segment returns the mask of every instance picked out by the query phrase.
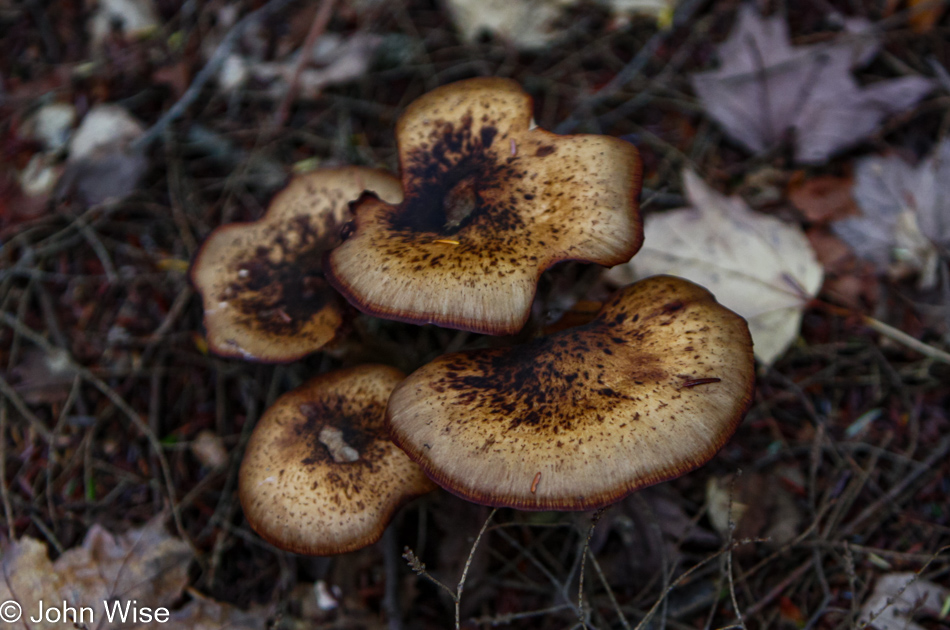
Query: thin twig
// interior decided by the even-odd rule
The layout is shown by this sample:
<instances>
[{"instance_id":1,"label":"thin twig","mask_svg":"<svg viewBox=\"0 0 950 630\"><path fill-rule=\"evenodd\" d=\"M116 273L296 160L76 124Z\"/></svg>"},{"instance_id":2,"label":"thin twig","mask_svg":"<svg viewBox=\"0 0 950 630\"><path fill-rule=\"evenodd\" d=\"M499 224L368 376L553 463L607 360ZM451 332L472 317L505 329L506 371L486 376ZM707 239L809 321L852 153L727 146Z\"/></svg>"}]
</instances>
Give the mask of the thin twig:
<instances>
[{"instance_id":1,"label":"thin twig","mask_svg":"<svg viewBox=\"0 0 950 630\"><path fill-rule=\"evenodd\" d=\"M671 592L690 577L694 573L710 562L722 556L727 551L742 545L753 543L768 542L764 539L742 539L733 542L728 548L724 548L694 565L685 571L666 588L636 627L635 630L643 630L652 618L658 608Z\"/></svg>"},{"instance_id":2,"label":"thin twig","mask_svg":"<svg viewBox=\"0 0 950 630\"><path fill-rule=\"evenodd\" d=\"M857 312L850 309L815 299L814 303L830 312L843 317L858 316L863 324L894 341L910 348L929 358L950 365L950 354L926 344L906 333L874 318Z\"/></svg>"},{"instance_id":3,"label":"thin twig","mask_svg":"<svg viewBox=\"0 0 950 630\"><path fill-rule=\"evenodd\" d=\"M731 600L735 613L738 619L738 626L745 630L745 624L743 616L736 597L733 570L733 556L731 544L734 539L734 535L736 524L733 515L733 502L735 491L735 485L736 481L741 475L743 471L739 470L732 478L730 484L729 498L727 510L728 520L728 538L726 558L726 568Z\"/></svg>"},{"instance_id":4,"label":"thin twig","mask_svg":"<svg viewBox=\"0 0 950 630\"><path fill-rule=\"evenodd\" d=\"M7 485L5 472L6 468L4 464L7 460L6 455L6 443L7 421L8 408L4 401L0 399L0 496L2 499L9 538L11 541L15 540L15 532L12 507L9 495L9 490Z\"/></svg>"},{"instance_id":5,"label":"thin twig","mask_svg":"<svg viewBox=\"0 0 950 630\"><path fill-rule=\"evenodd\" d=\"M587 111L603 102L620 90L636 76L641 73L660 47L677 28L689 22L705 0L684 0L675 11L672 27L656 32L630 61L610 81L596 92L584 99L571 115L555 128L556 133L569 133L575 130L580 122L579 110Z\"/></svg>"},{"instance_id":6,"label":"thin twig","mask_svg":"<svg viewBox=\"0 0 950 630\"><path fill-rule=\"evenodd\" d=\"M583 627L587 628L587 622L585 618L583 592L584 594L584 582L586 561L590 547L590 543L595 527L608 508L601 508L594 512L591 518L591 523L587 533L581 553L579 573L578 592L578 604L577 608L578 618Z\"/></svg>"},{"instance_id":7,"label":"thin twig","mask_svg":"<svg viewBox=\"0 0 950 630\"><path fill-rule=\"evenodd\" d=\"M78 364L67 354L70 369L78 373L85 381L90 383L110 400L115 407L122 411L136 428L144 435L157 456L171 506L175 524L180 537L191 545L190 539L181 520L180 511L177 505L175 487L170 468L159 440L134 409L116 392L87 368ZM64 351L55 347L41 335L19 321L8 313L0 313L0 321L42 348L47 354Z\"/></svg>"},{"instance_id":8,"label":"thin twig","mask_svg":"<svg viewBox=\"0 0 950 630\"><path fill-rule=\"evenodd\" d=\"M869 316L862 315L863 323L874 330L897 342L910 348L929 358L946 364L950 364L950 353L940 350L922 342L902 331L876 319Z\"/></svg>"},{"instance_id":9,"label":"thin twig","mask_svg":"<svg viewBox=\"0 0 950 630\"><path fill-rule=\"evenodd\" d=\"M270 0L267 4L248 14L233 26L218 45L211 57L182 96L161 118L131 145L132 151L143 151L161 136L168 125L182 115L199 96L206 83L216 75L236 44L250 27L287 6L295 0Z\"/></svg>"},{"instance_id":10,"label":"thin twig","mask_svg":"<svg viewBox=\"0 0 950 630\"><path fill-rule=\"evenodd\" d=\"M274 128L280 128L286 121L298 87L300 76L305 66L311 62L313 48L317 40L325 31L332 15L336 0L323 0L315 16L295 63L293 74L289 82L285 93L274 117Z\"/></svg>"},{"instance_id":11,"label":"thin twig","mask_svg":"<svg viewBox=\"0 0 950 630\"><path fill-rule=\"evenodd\" d=\"M455 599L455 626L456 630L460 630L460 606L461 598L467 576L476 550L483 535L492 519L497 512L497 508L493 508L491 512L483 524L472 546L457 587Z\"/></svg>"},{"instance_id":12,"label":"thin twig","mask_svg":"<svg viewBox=\"0 0 950 630\"><path fill-rule=\"evenodd\" d=\"M118 279L118 274L107 249L100 239L98 235L85 218L85 215L80 215L76 217L75 222L78 226L79 232L92 248L102 265L109 284L115 283Z\"/></svg>"},{"instance_id":13,"label":"thin twig","mask_svg":"<svg viewBox=\"0 0 950 630\"><path fill-rule=\"evenodd\" d=\"M569 604L575 614L578 615L578 610L569 593L566 585L559 580L550 570L522 545L504 530L499 528L499 536L505 540L510 545L523 554L526 559L542 572L542 573L557 590L564 601Z\"/></svg>"},{"instance_id":14,"label":"thin twig","mask_svg":"<svg viewBox=\"0 0 950 630\"><path fill-rule=\"evenodd\" d=\"M570 608L570 604L562 604L543 609L493 616L484 616L473 620L477 625L482 626L487 624L493 627L498 625L509 624L514 621L547 615L558 612L566 608Z\"/></svg>"},{"instance_id":15,"label":"thin twig","mask_svg":"<svg viewBox=\"0 0 950 630\"><path fill-rule=\"evenodd\" d=\"M815 559L811 558L791 572L787 577L769 591L766 595L761 598L753 605L745 611L745 617L752 617L772 602L776 598L780 596L785 590L805 574L813 565Z\"/></svg>"},{"instance_id":16,"label":"thin twig","mask_svg":"<svg viewBox=\"0 0 950 630\"><path fill-rule=\"evenodd\" d=\"M871 626L874 622L885 610L894 605L908 588L919 579L920 575L942 554L950 550L950 546L944 546L934 552L931 558L915 573L914 577L905 584L895 593L887 599L884 606L880 609L872 614L869 619L863 621L857 626L859 630L862 630Z\"/></svg>"},{"instance_id":17,"label":"thin twig","mask_svg":"<svg viewBox=\"0 0 950 630\"><path fill-rule=\"evenodd\" d=\"M48 443L52 443L53 439L53 433L28 407L23 399L1 374L0 376L0 394L12 403L17 410L43 438Z\"/></svg>"},{"instance_id":18,"label":"thin twig","mask_svg":"<svg viewBox=\"0 0 950 630\"><path fill-rule=\"evenodd\" d=\"M387 630L402 630L403 626L401 616L399 596L399 575L398 568L399 560L398 541L394 523L388 526L384 532L382 540L384 560L385 581L382 607L387 619Z\"/></svg>"},{"instance_id":19,"label":"thin twig","mask_svg":"<svg viewBox=\"0 0 950 630\"><path fill-rule=\"evenodd\" d=\"M847 536L855 532L856 527L872 516L880 513L884 506L893 501L923 474L929 471L933 472L937 463L943 461L950 449L950 437L944 437L938 444L931 454L913 470L905 475L898 484L893 487L885 494L869 505L856 517L851 521L843 526L838 536Z\"/></svg>"},{"instance_id":20,"label":"thin twig","mask_svg":"<svg viewBox=\"0 0 950 630\"><path fill-rule=\"evenodd\" d=\"M591 553L590 560L600 581L622 625L625 630L631 630L629 623L603 571L595 555Z\"/></svg>"}]
</instances>

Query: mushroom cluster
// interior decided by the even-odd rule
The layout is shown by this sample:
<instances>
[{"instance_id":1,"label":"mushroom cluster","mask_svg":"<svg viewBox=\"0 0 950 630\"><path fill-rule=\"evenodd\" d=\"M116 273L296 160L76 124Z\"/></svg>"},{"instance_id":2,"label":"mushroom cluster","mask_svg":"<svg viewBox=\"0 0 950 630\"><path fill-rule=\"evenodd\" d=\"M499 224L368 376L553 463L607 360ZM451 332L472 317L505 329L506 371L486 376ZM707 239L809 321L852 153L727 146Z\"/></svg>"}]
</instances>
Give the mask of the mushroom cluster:
<instances>
[{"instance_id":1,"label":"mushroom cluster","mask_svg":"<svg viewBox=\"0 0 950 630\"><path fill-rule=\"evenodd\" d=\"M322 374L280 398L255 427L240 472L240 498L250 525L271 543L296 552L323 555L351 550L375 541L399 505L438 486L476 503L530 510L587 510L607 505L644 486L683 474L709 460L734 432L753 398L754 364L747 324L701 287L675 277L653 277L617 291L590 322L515 346L446 354L406 376L393 368L373 364ZM556 263L573 259L607 266L625 262L637 252L644 238L638 205L642 169L635 147L616 138L590 135L558 136L533 125L531 99L513 80L488 78L463 81L435 89L407 107L396 128L401 180L379 171L357 167L320 171L293 180L258 223L220 228L207 240L195 262L191 277L203 297L210 347L220 355L276 362L295 360L340 336L346 312L333 287L355 308L371 316L496 335L515 334L528 322L540 275Z\"/></svg>"}]
</instances>

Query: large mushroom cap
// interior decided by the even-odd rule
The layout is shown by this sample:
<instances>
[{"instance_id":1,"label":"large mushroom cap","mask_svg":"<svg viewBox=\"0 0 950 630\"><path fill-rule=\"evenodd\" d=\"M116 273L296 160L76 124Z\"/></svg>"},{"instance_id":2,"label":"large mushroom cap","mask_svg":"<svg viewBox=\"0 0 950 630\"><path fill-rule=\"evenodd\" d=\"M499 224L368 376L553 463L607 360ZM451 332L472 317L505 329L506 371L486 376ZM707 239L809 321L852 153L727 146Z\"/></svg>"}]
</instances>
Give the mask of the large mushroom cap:
<instances>
[{"instance_id":1,"label":"large mushroom cap","mask_svg":"<svg viewBox=\"0 0 950 630\"><path fill-rule=\"evenodd\" d=\"M532 99L512 80L493 78L464 80L435 90L413 102L400 118L396 130L405 200L397 206L367 195L354 205L356 230L328 256L327 278L352 304L372 315L414 323L426 323L490 334L514 334L526 323L540 273L563 260L582 260L609 266L629 260L643 242L637 199L641 185L641 165L635 147L613 137L589 135L560 136L532 126Z\"/></svg>"},{"instance_id":2,"label":"large mushroom cap","mask_svg":"<svg viewBox=\"0 0 950 630\"><path fill-rule=\"evenodd\" d=\"M583 510L608 505L639 488L675 477L704 464L727 442L751 403L754 381L752 343L745 320L717 303L708 291L685 280L658 275L617 291L591 323L542 338L524 346L444 355L413 373L394 390L387 411L394 441L441 486L473 502L531 510Z\"/></svg>"},{"instance_id":3,"label":"large mushroom cap","mask_svg":"<svg viewBox=\"0 0 950 630\"><path fill-rule=\"evenodd\" d=\"M295 177L272 201L265 215L257 222L225 225L215 230L203 244L192 267L192 281L202 295L209 346L217 354L228 357L275 362L293 361L313 352L332 340L342 322L340 299L324 280L322 268L323 254L338 243L341 226L350 218L348 204L369 189L388 201L398 202L402 195L399 181L384 171L359 167L320 170Z\"/></svg>"},{"instance_id":4,"label":"large mushroom cap","mask_svg":"<svg viewBox=\"0 0 950 630\"><path fill-rule=\"evenodd\" d=\"M281 549L311 555L328 555L355 550L377 541L394 512L403 503L436 487L408 457L391 442L385 422L385 405L392 390L404 375L394 368L378 365L367 365L321 375L279 398L259 421L248 444L240 471L239 494L247 521L264 538Z\"/></svg>"}]
</instances>

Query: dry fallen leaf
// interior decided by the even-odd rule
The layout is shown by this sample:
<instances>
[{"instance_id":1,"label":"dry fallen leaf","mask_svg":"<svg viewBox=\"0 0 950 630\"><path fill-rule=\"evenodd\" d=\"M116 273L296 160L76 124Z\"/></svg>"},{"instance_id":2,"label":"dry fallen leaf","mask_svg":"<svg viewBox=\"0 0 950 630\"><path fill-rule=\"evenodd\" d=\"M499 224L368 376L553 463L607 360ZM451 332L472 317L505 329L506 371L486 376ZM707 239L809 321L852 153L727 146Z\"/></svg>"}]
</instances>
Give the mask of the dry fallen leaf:
<instances>
[{"instance_id":1,"label":"dry fallen leaf","mask_svg":"<svg viewBox=\"0 0 950 630\"><path fill-rule=\"evenodd\" d=\"M90 19L88 26L94 49L100 47L104 40L109 35L118 27L126 37L133 38L146 34L159 27L159 23L157 13L151 0L98 0L97 7Z\"/></svg>"},{"instance_id":2,"label":"dry fallen leaf","mask_svg":"<svg viewBox=\"0 0 950 630\"><path fill-rule=\"evenodd\" d=\"M473 43L484 33L492 34L522 50L532 50L549 46L566 33L566 29L558 29L557 22L567 8L579 4L580 0L444 0L450 15L464 42ZM595 0L600 5L622 22L633 15L642 14L660 16L671 11L676 0Z\"/></svg>"},{"instance_id":3,"label":"dry fallen leaf","mask_svg":"<svg viewBox=\"0 0 950 630\"><path fill-rule=\"evenodd\" d=\"M832 226L835 233L852 247L858 255L872 261L880 271L899 277L907 269L920 273L919 285L923 290L936 286L941 249L945 252L950 245L950 138L939 144L933 155L923 161L915 168L897 156L864 158L857 163L854 196L863 215L836 222Z\"/></svg>"},{"instance_id":4,"label":"dry fallen leaf","mask_svg":"<svg viewBox=\"0 0 950 630\"><path fill-rule=\"evenodd\" d=\"M325 87L345 83L362 77L368 70L374 58L375 52L384 39L380 35L359 32L346 37L331 33L322 36L313 48L311 57L297 78L295 98L311 99L316 98ZM291 82L297 70L297 55L292 55L287 59L280 62L269 63L261 62L246 62L248 71L254 78L263 81L278 80L270 86L271 95L281 96Z\"/></svg>"},{"instance_id":5,"label":"dry fallen leaf","mask_svg":"<svg viewBox=\"0 0 950 630\"><path fill-rule=\"evenodd\" d=\"M862 606L859 623L863 624L867 623L878 630L924 630L924 626L914 623L911 615L927 613L938 616L944 603L950 596L950 590L937 584L921 579L913 571L905 573L892 573L881 576L877 581L874 591Z\"/></svg>"},{"instance_id":6,"label":"dry fallen leaf","mask_svg":"<svg viewBox=\"0 0 950 630\"><path fill-rule=\"evenodd\" d=\"M77 115L75 107L70 104L56 102L42 106L25 120L20 130L23 136L39 141L43 146L45 151L56 154L64 150L74 127Z\"/></svg>"},{"instance_id":7,"label":"dry fallen leaf","mask_svg":"<svg viewBox=\"0 0 950 630\"><path fill-rule=\"evenodd\" d=\"M211 469L222 467L228 462L228 454L222 439L215 432L208 430L201 430L192 442L191 447L193 453L200 463L205 467Z\"/></svg>"},{"instance_id":8,"label":"dry fallen leaf","mask_svg":"<svg viewBox=\"0 0 950 630\"><path fill-rule=\"evenodd\" d=\"M144 126L121 106L105 104L93 107L83 119L70 140L67 167L60 180L58 188L61 194L75 193L89 205L95 205L110 200L121 199L134 191L149 164L146 157L129 146L144 133Z\"/></svg>"},{"instance_id":9,"label":"dry fallen leaf","mask_svg":"<svg viewBox=\"0 0 950 630\"><path fill-rule=\"evenodd\" d=\"M74 614L79 627L101 630L128 628L132 630L155 630L172 627L184 630L262 629L269 614L262 607L245 612L189 592L192 601L178 610L171 609L181 599L188 581L188 571L193 555L187 544L166 534L163 524L164 518L159 516L144 526L121 535L113 535L98 525L92 525L81 546L66 551L54 562L49 560L45 544L27 536L3 548L0 560L0 601L4 602L3 614L10 614L12 601L20 607L22 626L25 630L58 630L73 626ZM140 617L132 624L131 611L133 607L140 613L147 608L154 613L166 608L168 616L163 623L160 618L149 621ZM30 621L37 617L41 599L45 609L56 609L40 616L40 622ZM119 610L127 611L126 624L119 620ZM64 621L62 609L64 601L68 607Z\"/></svg>"},{"instance_id":10,"label":"dry fallen leaf","mask_svg":"<svg viewBox=\"0 0 950 630\"><path fill-rule=\"evenodd\" d=\"M169 607L180 597L188 580L188 568L193 554L187 545L165 533L161 518L156 518L145 526L116 537L97 525L92 526L81 546L66 551L54 562L49 561L45 544L30 538L23 538L4 549L1 565L3 574L0 580L0 601L15 600L22 607L24 618L35 617L41 599L48 606L60 606L64 601L74 608L90 607L86 625L92 628L113 628L119 624L108 624L106 606L115 600L123 603L136 600L140 607ZM63 623L42 621L28 626L34 630L63 628ZM88 624L89 616L93 616L93 622Z\"/></svg>"},{"instance_id":11,"label":"dry fallen leaf","mask_svg":"<svg viewBox=\"0 0 950 630\"><path fill-rule=\"evenodd\" d=\"M850 72L853 68L868 63L876 54L880 44L867 23L859 20L848 20L848 31L829 43L800 46L791 46L786 22L780 16L764 18L748 3L740 9L737 25L717 50L721 64L719 69L692 75L693 86L707 111L731 137L754 153L766 151L793 137L795 142L795 159L802 163L821 163L835 153L859 142L874 132L884 117L911 108L933 88L933 81L914 76L882 81L861 87Z\"/></svg>"},{"instance_id":12,"label":"dry fallen leaf","mask_svg":"<svg viewBox=\"0 0 950 630\"><path fill-rule=\"evenodd\" d=\"M725 477L710 477L707 481L705 494L708 518L710 522L722 538L730 537L731 532L741 523L744 515L749 508L749 504L742 502L736 495L736 490L733 476Z\"/></svg>"},{"instance_id":13,"label":"dry fallen leaf","mask_svg":"<svg viewBox=\"0 0 950 630\"><path fill-rule=\"evenodd\" d=\"M933 29L944 13L947 7L946 3L932 0L908 0L908 4L911 10L908 20L914 32L919 34L928 32Z\"/></svg>"},{"instance_id":14,"label":"dry fallen leaf","mask_svg":"<svg viewBox=\"0 0 950 630\"><path fill-rule=\"evenodd\" d=\"M646 217L644 246L631 262L611 269L607 278L624 285L633 279L659 274L671 274L689 279L709 289L720 303L746 318L753 338L755 355L762 363L770 364L783 353L798 334L802 311L821 286L823 274L810 245L799 227L753 211L739 197L725 197L712 190L692 171L684 171L684 182L687 197L692 206Z\"/></svg>"},{"instance_id":15,"label":"dry fallen leaf","mask_svg":"<svg viewBox=\"0 0 950 630\"><path fill-rule=\"evenodd\" d=\"M470 43L475 41L484 33L491 33L521 49L528 50L541 48L551 44L562 34L555 29L555 23L563 8L570 5L573 0L444 0L450 15L463 41Z\"/></svg>"},{"instance_id":16,"label":"dry fallen leaf","mask_svg":"<svg viewBox=\"0 0 950 630\"><path fill-rule=\"evenodd\" d=\"M849 177L820 176L814 178L795 182L789 185L787 193L789 200L803 215L809 222L825 224L830 221L844 218L850 216L859 214L856 204L852 196L853 179Z\"/></svg>"},{"instance_id":17,"label":"dry fallen leaf","mask_svg":"<svg viewBox=\"0 0 950 630\"><path fill-rule=\"evenodd\" d=\"M154 622L137 626L133 630L165 630L172 628L183 630L263 630L269 626L267 622L270 614L266 607L254 606L247 612L233 606L215 601L189 589L192 600L179 610L172 611L167 622L162 623Z\"/></svg>"},{"instance_id":18,"label":"dry fallen leaf","mask_svg":"<svg viewBox=\"0 0 950 630\"><path fill-rule=\"evenodd\" d=\"M877 303L879 296L879 283L872 264L866 260L857 257L852 250L845 242L831 234L827 227L813 227L807 231L806 235L824 270L825 277L821 292L836 302L858 310L862 310Z\"/></svg>"},{"instance_id":19,"label":"dry fallen leaf","mask_svg":"<svg viewBox=\"0 0 950 630\"><path fill-rule=\"evenodd\" d=\"M21 361L11 369L10 373L14 378L14 387L28 404L33 405L61 403L66 400L78 372L69 355L64 350L54 349L48 353L38 348L31 348L22 353Z\"/></svg>"}]
</instances>

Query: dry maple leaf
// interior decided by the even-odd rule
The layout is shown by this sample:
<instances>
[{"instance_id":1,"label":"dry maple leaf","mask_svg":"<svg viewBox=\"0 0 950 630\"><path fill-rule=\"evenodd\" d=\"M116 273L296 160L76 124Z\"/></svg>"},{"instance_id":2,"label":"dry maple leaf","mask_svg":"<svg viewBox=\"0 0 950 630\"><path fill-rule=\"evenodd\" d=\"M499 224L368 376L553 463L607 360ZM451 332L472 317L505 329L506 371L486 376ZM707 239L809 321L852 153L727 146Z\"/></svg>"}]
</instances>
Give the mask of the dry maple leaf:
<instances>
[{"instance_id":1,"label":"dry maple leaf","mask_svg":"<svg viewBox=\"0 0 950 630\"><path fill-rule=\"evenodd\" d=\"M0 555L0 598L4 620L9 621L16 602L22 615L18 627L27 630L60 630L65 627L73 628L73 619L92 630L109 630L120 627L141 630L171 627L186 630L215 630L219 629L246 630L264 628L267 615L261 608L245 613L233 607L192 595L192 601L179 610L171 609L181 597L188 582L188 571L193 555L187 544L166 534L163 525L164 517L160 515L144 526L121 535L113 535L98 525L92 525L81 546L66 551L54 562L49 560L45 544L27 536L6 546ZM116 605L122 610L169 608L166 622L132 623L128 611L125 624L120 623ZM41 599L45 610L59 609L59 616L38 613ZM64 602L76 612L61 613ZM111 623L106 608L114 612Z\"/></svg>"},{"instance_id":2,"label":"dry maple leaf","mask_svg":"<svg viewBox=\"0 0 950 630\"><path fill-rule=\"evenodd\" d=\"M915 167L896 156L864 158L857 163L853 195L863 215L833 223L833 231L852 247L859 256L871 260L879 270L901 276L901 270L909 268L920 273L919 286L923 289L934 288L942 249L945 254L950 245L950 138L940 143L932 155Z\"/></svg>"},{"instance_id":3,"label":"dry maple leaf","mask_svg":"<svg viewBox=\"0 0 950 630\"><path fill-rule=\"evenodd\" d=\"M865 602L861 609L860 622L878 630L925 630L923 626L912 621L915 615L927 615L935 617L940 614L941 607L950 597L950 590L933 582L922 579L918 574L911 572L885 574L878 578L874 591Z\"/></svg>"},{"instance_id":4,"label":"dry maple leaf","mask_svg":"<svg viewBox=\"0 0 950 630\"><path fill-rule=\"evenodd\" d=\"M873 133L885 116L910 109L933 88L933 81L919 77L906 77L878 82L862 88L851 74L853 68L867 63L875 56L880 44L864 20L847 20L848 32L828 43L800 46L791 46L786 22L780 17L763 18L750 4L740 10L737 24L728 38L717 49L721 64L719 69L693 75L692 83L709 115L721 125L731 137L754 153L763 152L794 136L796 160L803 163L821 163L838 151L854 145Z\"/></svg>"},{"instance_id":5,"label":"dry maple leaf","mask_svg":"<svg viewBox=\"0 0 950 630\"><path fill-rule=\"evenodd\" d=\"M755 357L763 363L770 364L785 350L798 334L802 311L821 286L823 274L815 255L800 228L751 210L741 198L724 196L711 189L692 171L684 171L684 183L687 197L692 207L651 215L645 219L644 246L630 262L613 268L608 273L608 279L625 284L634 277L641 278L657 274L672 274L691 280L709 289L720 303L747 319L753 339Z\"/></svg>"}]
</instances>

